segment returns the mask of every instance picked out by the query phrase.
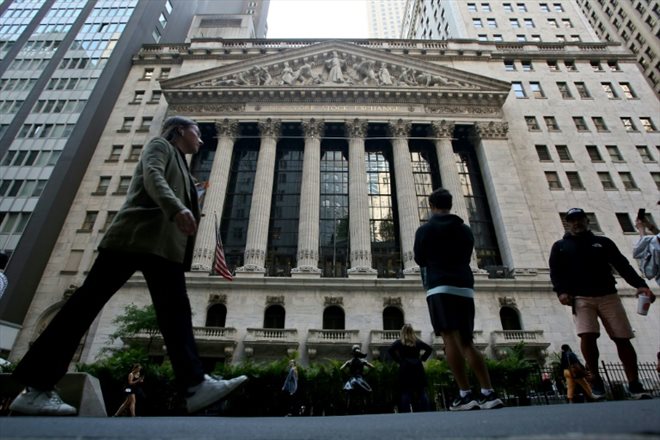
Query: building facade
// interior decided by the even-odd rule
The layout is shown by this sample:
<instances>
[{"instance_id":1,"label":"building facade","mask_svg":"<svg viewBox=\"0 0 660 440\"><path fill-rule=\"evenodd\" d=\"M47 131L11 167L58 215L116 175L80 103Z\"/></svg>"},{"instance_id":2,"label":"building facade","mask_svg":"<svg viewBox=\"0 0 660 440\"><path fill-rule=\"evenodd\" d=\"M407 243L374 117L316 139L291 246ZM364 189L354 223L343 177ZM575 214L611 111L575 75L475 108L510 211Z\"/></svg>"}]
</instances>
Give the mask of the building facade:
<instances>
[{"instance_id":1,"label":"building facade","mask_svg":"<svg viewBox=\"0 0 660 440\"><path fill-rule=\"evenodd\" d=\"M210 28L212 37L252 38L265 36L268 1L228 1L220 3L191 0L6 0L0 6L0 198L0 249L11 255L7 271L10 282L8 290L0 302L0 353L10 349L16 332L24 318L49 256L103 129L98 123L109 117L131 66L131 58L143 44L185 41L191 29L203 35ZM194 13L218 14L191 26ZM161 98L159 94L135 98L155 105Z\"/></svg>"},{"instance_id":2,"label":"building facade","mask_svg":"<svg viewBox=\"0 0 660 440\"><path fill-rule=\"evenodd\" d=\"M383 40L340 41L220 39L204 37L186 43L147 45L139 51L98 143L53 251L10 358L18 360L89 269L104 231L121 205L140 150L168 115L181 114L198 120L205 144L189 163L204 190L203 210L188 287L199 350L210 368L217 362L263 361L298 354L303 364L347 357L353 344L358 344L374 358L381 357L405 321L411 323L442 358L443 339L432 335L424 294L412 251L415 229L428 217L427 194L443 185L455 195L455 211L471 225L477 239L472 267L476 278L476 344L494 358L522 341L529 357L542 362L563 343L577 345L570 309L559 303L549 281L547 260L552 243L564 234L562 215L577 205L588 211L594 229L611 237L625 254L635 239L633 216L643 206L657 220L657 198L660 187L657 101L631 53L618 44L603 42L530 42ZM143 278L137 275L108 303L82 342L77 361L90 362L101 352L127 304L144 305L151 303ZM659 314L636 315L634 290L620 282L620 292L638 337L634 341L641 361L656 359ZM216 215L230 268L236 273L232 283L210 273L215 246ZM156 334L144 333L122 342L148 345L155 357L163 354ZM615 345L602 337L601 350L604 360L617 359ZM161 94L156 104L138 97Z\"/></svg>"},{"instance_id":3,"label":"building facade","mask_svg":"<svg viewBox=\"0 0 660 440\"><path fill-rule=\"evenodd\" d=\"M368 33L368 38L386 38L391 39L396 38L400 38L401 34L401 24L406 4L406 0L391 0L387 1L369 0L366 5L367 9Z\"/></svg>"}]
</instances>

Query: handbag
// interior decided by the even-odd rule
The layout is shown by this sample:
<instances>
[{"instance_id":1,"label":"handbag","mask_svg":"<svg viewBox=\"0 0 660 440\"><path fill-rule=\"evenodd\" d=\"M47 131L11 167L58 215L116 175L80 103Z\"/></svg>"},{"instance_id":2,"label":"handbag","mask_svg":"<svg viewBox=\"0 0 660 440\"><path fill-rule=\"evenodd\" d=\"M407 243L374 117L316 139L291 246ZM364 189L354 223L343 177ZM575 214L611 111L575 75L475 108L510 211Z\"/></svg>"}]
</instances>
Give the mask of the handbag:
<instances>
[{"instance_id":1,"label":"handbag","mask_svg":"<svg viewBox=\"0 0 660 440\"><path fill-rule=\"evenodd\" d=\"M586 369L581 363L577 362L572 364L571 364L569 368L570 368L571 376L575 379L580 379L586 377L588 373Z\"/></svg>"}]
</instances>

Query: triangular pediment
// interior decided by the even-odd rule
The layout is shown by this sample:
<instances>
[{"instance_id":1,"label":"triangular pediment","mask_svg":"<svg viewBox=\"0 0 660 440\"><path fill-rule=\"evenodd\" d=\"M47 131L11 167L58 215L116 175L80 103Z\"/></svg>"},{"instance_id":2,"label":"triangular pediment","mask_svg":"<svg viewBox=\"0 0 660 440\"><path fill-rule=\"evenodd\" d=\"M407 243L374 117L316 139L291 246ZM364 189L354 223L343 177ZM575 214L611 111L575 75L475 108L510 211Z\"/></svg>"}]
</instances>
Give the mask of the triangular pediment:
<instances>
[{"instance_id":1,"label":"triangular pediment","mask_svg":"<svg viewBox=\"0 0 660 440\"><path fill-rule=\"evenodd\" d=\"M369 91L370 96L420 96L421 92L428 98L442 96L469 96L473 98L486 96L491 100L504 102L510 87L507 82L459 70L403 55L393 54L381 49L375 49L343 41L327 41L299 48L288 49L276 54L258 55L229 64L169 79L160 84L166 95L176 101L185 95L223 96L227 94L236 97L236 93L249 96L289 97L294 95L305 96L305 90L318 90L325 96L341 94L345 96Z\"/></svg>"}]
</instances>

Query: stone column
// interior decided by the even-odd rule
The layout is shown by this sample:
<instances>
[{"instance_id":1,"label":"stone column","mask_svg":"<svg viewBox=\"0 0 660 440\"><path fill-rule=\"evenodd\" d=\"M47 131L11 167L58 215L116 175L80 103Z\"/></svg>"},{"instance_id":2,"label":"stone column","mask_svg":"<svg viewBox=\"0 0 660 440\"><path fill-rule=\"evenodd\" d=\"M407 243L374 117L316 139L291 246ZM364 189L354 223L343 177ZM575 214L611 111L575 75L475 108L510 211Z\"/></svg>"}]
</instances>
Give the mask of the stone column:
<instances>
[{"instance_id":1,"label":"stone column","mask_svg":"<svg viewBox=\"0 0 660 440\"><path fill-rule=\"evenodd\" d=\"M369 211L364 142L367 128L367 122L359 119L345 122L349 136L349 218L350 240L350 267L348 271L349 277L364 277L373 278L377 276L377 271L372 268L370 235L369 228Z\"/></svg>"},{"instance_id":2,"label":"stone column","mask_svg":"<svg viewBox=\"0 0 660 440\"><path fill-rule=\"evenodd\" d=\"M479 138L476 147L477 156L485 185L486 192L502 258L503 264L514 271L516 277L529 275L534 276L539 268L547 267L547 258L541 245L542 240L535 227L535 222L531 215L530 205L527 201L524 192L520 190L523 185L517 170L508 139L508 124L504 122L476 122L476 132ZM506 174L495 170L507 170Z\"/></svg>"},{"instance_id":3,"label":"stone column","mask_svg":"<svg viewBox=\"0 0 660 440\"><path fill-rule=\"evenodd\" d=\"M210 272L213 262L216 240L215 219L216 213L219 223L222 215L232 157L234 142L238 134L238 121L225 119L216 123L218 142L209 179L208 186L204 198L204 203L193 254L192 271Z\"/></svg>"},{"instance_id":4,"label":"stone column","mask_svg":"<svg viewBox=\"0 0 660 440\"><path fill-rule=\"evenodd\" d=\"M463 220L465 224L469 225L469 215L460 177L456 162L456 158L453 150L452 141L454 127L454 123L444 120L431 123L432 130L435 138L436 155L438 159L441 178L443 188L447 189L453 195L452 204L452 211ZM471 267L473 272L478 271L478 264L476 252L473 252L471 258Z\"/></svg>"},{"instance_id":5,"label":"stone column","mask_svg":"<svg viewBox=\"0 0 660 440\"><path fill-rule=\"evenodd\" d=\"M404 274L418 273L419 269L414 260L414 253L413 249L415 233L419 223L419 216L417 206L417 201L410 152L408 144L408 138L411 126L411 122L400 120L390 122L389 127L393 138L392 143L394 168L396 183L396 191L398 210L401 253Z\"/></svg>"},{"instance_id":6,"label":"stone column","mask_svg":"<svg viewBox=\"0 0 660 440\"><path fill-rule=\"evenodd\" d=\"M268 234L276 156L276 146L281 124L279 120L269 119L258 123L261 135L261 141L253 189L245 250L244 266L237 268L236 272L243 276L248 274L263 275L265 271L265 260L268 242Z\"/></svg>"},{"instance_id":7,"label":"stone column","mask_svg":"<svg viewBox=\"0 0 660 440\"><path fill-rule=\"evenodd\" d=\"M305 136L305 140L299 217L297 261L297 266L291 270L292 277L308 276L320 277L322 272L318 267L320 193L320 139L323 133L324 121L312 119L302 123Z\"/></svg>"}]
</instances>

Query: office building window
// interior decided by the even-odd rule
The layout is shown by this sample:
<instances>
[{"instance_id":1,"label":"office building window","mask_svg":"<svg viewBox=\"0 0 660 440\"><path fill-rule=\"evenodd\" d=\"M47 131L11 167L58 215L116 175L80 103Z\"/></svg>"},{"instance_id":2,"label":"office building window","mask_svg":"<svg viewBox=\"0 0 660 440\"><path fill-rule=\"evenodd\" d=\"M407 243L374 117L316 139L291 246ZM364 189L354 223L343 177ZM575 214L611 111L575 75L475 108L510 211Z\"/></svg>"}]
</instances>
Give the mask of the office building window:
<instances>
[{"instance_id":1,"label":"office building window","mask_svg":"<svg viewBox=\"0 0 660 440\"><path fill-rule=\"evenodd\" d=\"M574 82L575 86L579 96L583 99L590 98L590 94L584 82Z\"/></svg>"},{"instance_id":2,"label":"office building window","mask_svg":"<svg viewBox=\"0 0 660 440\"><path fill-rule=\"evenodd\" d=\"M620 151L616 145L606 145L606 149L610 157L613 162L624 162L624 159Z\"/></svg>"},{"instance_id":3,"label":"office building window","mask_svg":"<svg viewBox=\"0 0 660 440\"><path fill-rule=\"evenodd\" d=\"M503 7L505 11L505 12L509 13L513 12L513 7L511 3L505 3L504 2Z\"/></svg>"},{"instance_id":4,"label":"office building window","mask_svg":"<svg viewBox=\"0 0 660 440\"><path fill-rule=\"evenodd\" d=\"M638 131L636 127L633 122L632 118L628 117L620 117L621 121L626 132L634 132Z\"/></svg>"},{"instance_id":5,"label":"office building window","mask_svg":"<svg viewBox=\"0 0 660 440\"><path fill-rule=\"evenodd\" d=\"M558 61L551 60L547 61L547 63L548 69L553 72L559 72L560 70L560 69L557 62Z\"/></svg>"},{"instance_id":6,"label":"office building window","mask_svg":"<svg viewBox=\"0 0 660 440\"><path fill-rule=\"evenodd\" d=\"M595 60L590 62L591 67L594 72L600 72L604 71L604 70L600 62L601 61Z\"/></svg>"},{"instance_id":7,"label":"office building window","mask_svg":"<svg viewBox=\"0 0 660 440\"><path fill-rule=\"evenodd\" d=\"M602 162L603 160L601 156L597 146L595 145L586 145L586 149L589 156L592 162Z\"/></svg>"},{"instance_id":8,"label":"office building window","mask_svg":"<svg viewBox=\"0 0 660 440\"><path fill-rule=\"evenodd\" d=\"M548 25L552 28L559 28L558 24L556 19L547 19Z\"/></svg>"},{"instance_id":9,"label":"office building window","mask_svg":"<svg viewBox=\"0 0 660 440\"><path fill-rule=\"evenodd\" d=\"M655 161L653 157L650 152L649 148L645 145L637 145L636 148L640 156L644 162L653 162Z\"/></svg>"},{"instance_id":10,"label":"office building window","mask_svg":"<svg viewBox=\"0 0 660 440\"><path fill-rule=\"evenodd\" d=\"M468 3L467 6L468 11L471 12L477 12L477 5L474 3Z\"/></svg>"},{"instance_id":11,"label":"office building window","mask_svg":"<svg viewBox=\"0 0 660 440\"><path fill-rule=\"evenodd\" d=\"M524 61L521 61L522 70L525 72L530 72L534 70L533 67L532 61L526 60L522 60Z\"/></svg>"},{"instance_id":12,"label":"office building window","mask_svg":"<svg viewBox=\"0 0 660 440\"><path fill-rule=\"evenodd\" d=\"M112 162L116 162L119 160L123 147L123 145L114 145L111 147L111 151L109 156L107 160L105 161Z\"/></svg>"},{"instance_id":13,"label":"office building window","mask_svg":"<svg viewBox=\"0 0 660 440\"><path fill-rule=\"evenodd\" d=\"M583 190L585 189L578 172L566 172L570 187L573 190Z\"/></svg>"},{"instance_id":14,"label":"office building window","mask_svg":"<svg viewBox=\"0 0 660 440\"><path fill-rule=\"evenodd\" d=\"M93 195L104 195L106 194L111 180L111 176L101 176L100 175L98 184L96 189Z\"/></svg>"},{"instance_id":15,"label":"office building window","mask_svg":"<svg viewBox=\"0 0 660 440\"><path fill-rule=\"evenodd\" d=\"M656 187L660 192L660 172L651 172L651 175L656 185Z\"/></svg>"},{"instance_id":16,"label":"office building window","mask_svg":"<svg viewBox=\"0 0 660 440\"><path fill-rule=\"evenodd\" d=\"M608 61L607 63L610 70L611 71L613 72L617 72L621 71L617 61Z\"/></svg>"},{"instance_id":17,"label":"office building window","mask_svg":"<svg viewBox=\"0 0 660 440\"><path fill-rule=\"evenodd\" d=\"M609 172L597 172L598 176L604 190L615 190L617 189L615 185Z\"/></svg>"},{"instance_id":18,"label":"office building window","mask_svg":"<svg viewBox=\"0 0 660 440\"><path fill-rule=\"evenodd\" d=\"M601 85L603 90L609 99L614 99L618 98L611 83L607 82L602 82Z\"/></svg>"},{"instance_id":19,"label":"office building window","mask_svg":"<svg viewBox=\"0 0 660 440\"><path fill-rule=\"evenodd\" d=\"M561 190L562 186L557 172L545 172L546 179L548 183L548 186L550 190Z\"/></svg>"},{"instance_id":20,"label":"office building window","mask_svg":"<svg viewBox=\"0 0 660 440\"><path fill-rule=\"evenodd\" d=\"M115 217L117 213L117 211L108 211L107 214L106 219L103 226L102 227L99 231L100 232L104 232L108 229Z\"/></svg>"},{"instance_id":21,"label":"office building window","mask_svg":"<svg viewBox=\"0 0 660 440\"><path fill-rule=\"evenodd\" d=\"M528 28L535 28L535 26L533 20L534 19L529 18L525 18L524 21L525 27Z\"/></svg>"},{"instance_id":22,"label":"office building window","mask_svg":"<svg viewBox=\"0 0 660 440\"><path fill-rule=\"evenodd\" d=\"M512 84L512 88L517 99L519 99L526 98L526 94L522 84L521 82L513 82Z\"/></svg>"},{"instance_id":23,"label":"office building window","mask_svg":"<svg viewBox=\"0 0 660 440\"><path fill-rule=\"evenodd\" d=\"M98 215L98 211L87 211L82 225L80 229L79 228L77 232L91 232L93 228L96 221L96 219Z\"/></svg>"},{"instance_id":24,"label":"office building window","mask_svg":"<svg viewBox=\"0 0 660 440\"><path fill-rule=\"evenodd\" d=\"M528 128L528 131L539 131L540 129L537 119L535 116L525 116L525 121Z\"/></svg>"},{"instance_id":25,"label":"office building window","mask_svg":"<svg viewBox=\"0 0 660 440\"><path fill-rule=\"evenodd\" d=\"M577 68L574 61L570 60L572 61L565 61L564 64L566 68L567 71L573 72L577 71Z\"/></svg>"},{"instance_id":26,"label":"office building window","mask_svg":"<svg viewBox=\"0 0 660 440\"><path fill-rule=\"evenodd\" d=\"M518 19L516 18L510 18L509 20L512 28L520 28L520 24Z\"/></svg>"},{"instance_id":27,"label":"office building window","mask_svg":"<svg viewBox=\"0 0 660 440\"><path fill-rule=\"evenodd\" d=\"M170 68L161 68L159 78L159 80L163 80L169 78L171 70Z\"/></svg>"},{"instance_id":28,"label":"office building window","mask_svg":"<svg viewBox=\"0 0 660 440\"><path fill-rule=\"evenodd\" d=\"M491 7L489 3L481 3L482 11L483 12L492 12L492 11Z\"/></svg>"},{"instance_id":29,"label":"office building window","mask_svg":"<svg viewBox=\"0 0 660 440\"><path fill-rule=\"evenodd\" d=\"M657 131L656 127L650 117L639 117L640 121L645 132L653 132Z\"/></svg>"},{"instance_id":30,"label":"office building window","mask_svg":"<svg viewBox=\"0 0 660 440\"><path fill-rule=\"evenodd\" d=\"M121 176L120 179L119 184L115 193L113 194L118 195L123 195L127 194L128 189L130 185L131 180L131 176Z\"/></svg>"},{"instance_id":31,"label":"office building window","mask_svg":"<svg viewBox=\"0 0 660 440\"><path fill-rule=\"evenodd\" d=\"M141 145L132 145L131 148L129 155L126 161L129 162L137 162L139 159L143 146Z\"/></svg>"},{"instance_id":32,"label":"office building window","mask_svg":"<svg viewBox=\"0 0 660 440\"><path fill-rule=\"evenodd\" d=\"M142 78L144 80L150 80L153 78L154 70L153 68L145 68Z\"/></svg>"},{"instance_id":33,"label":"office building window","mask_svg":"<svg viewBox=\"0 0 660 440\"><path fill-rule=\"evenodd\" d=\"M548 131L559 131L560 129L557 122L555 117L551 116L544 116L544 120L546 127Z\"/></svg>"},{"instance_id":34,"label":"office building window","mask_svg":"<svg viewBox=\"0 0 660 440\"><path fill-rule=\"evenodd\" d=\"M150 128L153 120L153 117L146 117L146 116L142 118L142 121L138 131L149 131Z\"/></svg>"},{"instance_id":35,"label":"office building window","mask_svg":"<svg viewBox=\"0 0 660 440\"><path fill-rule=\"evenodd\" d=\"M525 4L526 3L517 3L517 6L518 12L527 12L527 8Z\"/></svg>"},{"instance_id":36,"label":"office building window","mask_svg":"<svg viewBox=\"0 0 660 440\"><path fill-rule=\"evenodd\" d=\"M592 121L597 131L601 132L605 132L609 131L607 126L603 118L601 117L592 117Z\"/></svg>"},{"instance_id":37,"label":"office building window","mask_svg":"<svg viewBox=\"0 0 660 440\"><path fill-rule=\"evenodd\" d=\"M564 12L564 9L561 3L554 3L553 5L555 12Z\"/></svg>"},{"instance_id":38,"label":"office building window","mask_svg":"<svg viewBox=\"0 0 660 440\"><path fill-rule=\"evenodd\" d=\"M520 35L516 35L516 41L519 42L526 42L527 40L527 39L526 35L522 34L518 34Z\"/></svg>"},{"instance_id":39,"label":"office building window","mask_svg":"<svg viewBox=\"0 0 660 440\"><path fill-rule=\"evenodd\" d=\"M574 117L572 118L573 120L577 131L589 131L589 129L584 118L585 117Z\"/></svg>"},{"instance_id":40,"label":"office building window","mask_svg":"<svg viewBox=\"0 0 660 440\"><path fill-rule=\"evenodd\" d=\"M565 162L572 162L573 160L571 156L567 146L565 145L556 145L555 148L559 157L560 161Z\"/></svg>"},{"instance_id":41,"label":"office building window","mask_svg":"<svg viewBox=\"0 0 660 440\"><path fill-rule=\"evenodd\" d=\"M535 148L540 161L543 162L547 162L552 160L548 149L546 145L535 145Z\"/></svg>"},{"instance_id":42,"label":"office building window","mask_svg":"<svg viewBox=\"0 0 660 440\"><path fill-rule=\"evenodd\" d=\"M541 12L547 13L550 12L550 9L547 3L542 3L539 5L540 7Z\"/></svg>"},{"instance_id":43,"label":"office building window","mask_svg":"<svg viewBox=\"0 0 660 440\"><path fill-rule=\"evenodd\" d=\"M514 71L516 70L515 63L513 60L505 60L503 61L505 68L505 70L508 71Z\"/></svg>"},{"instance_id":44,"label":"office building window","mask_svg":"<svg viewBox=\"0 0 660 440\"><path fill-rule=\"evenodd\" d=\"M628 82L622 82L620 83L619 83L624 95L627 99L634 99L638 97Z\"/></svg>"},{"instance_id":45,"label":"office building window","mask_svg":"<svg viewBox=\"0 0 660 440\"><path fill-rule=\"evenodd\" d=\"M121 125L120 131L129 131L132 127L134 121L134 117L124 117L123 120L122 127Z\"/></svg>"},{"instance_id":46,"label":"office building window","mask_svg":"<svg viewBox=\"0 0 660 440\"><path fill-rule=\"evenodd\" d=\"M539 82L530 82L530 89L532 94L534 98L545 98L545 96L541 86Z\"/></svg>"},{"instance_id":47,"label":"office building window","mask_svg":"<svg viewBox=\"0 0 660 440\"><path fill-rule=\"evenodd\" d=\"M495 18L487 18L487 24L489 28L497 28L497 23Z\"/></svg>"},{"instance_id":48,"label":"office building window","mask_svg":"<svg viewBox=\"0 0 660 440\"><path fill-rule=\"evenodd\" d=\"M629 213L615 213L622 230L622 232L630 234L635 233L636 229L632 222Z\"/></svg>"},{"instance_id":49,"label":"office building window","mask_svg":"<svg viewBox=\"0 0 660 440\"><path fill-rule=\"evenodd\" d=\"M572 28L574 27L572 23L571 19L565 18L566 19L562 19L562 21L563 27L568 28Z\"/></svg>"},{"instance_id":50,"label":"office building window","mask_svg":"<svg viewBox=\"0 0 660 440\"><path fill-rule=\"evenodd\" d=\"M627 190L637 190L638 188L630 172L619 172L619 175L623 184L624 188Z\"/></svg>"},{"instance_id":51,"label":"office building window","mask_svg":"<svg viewBox=\"0 0 660 440\"><path fill-rule=\"evenodd\" d=\"M481 19L479 18L473 18L472 20L474 28L483 28L483 23Z\"/></svg>"},{"instance_id":52,"label":"office building window","mask_svg":"<svg viewBox=\"0 0 660 440\"><path fill-rule=\"evenodd\" d=\"M571 99L573 98L568 85L566 82L557 82L556 84L562 98L565 99Z\"/></svg>"}]
</instances>

